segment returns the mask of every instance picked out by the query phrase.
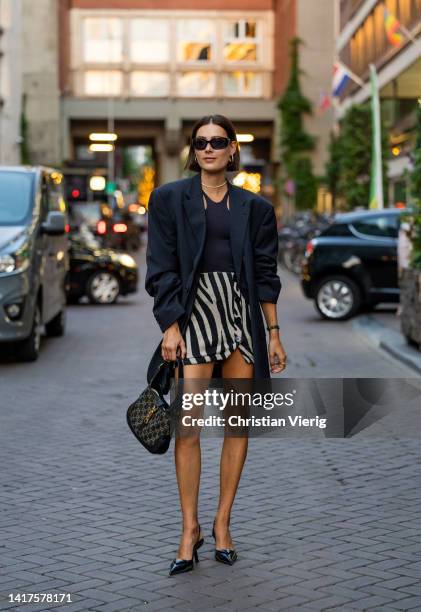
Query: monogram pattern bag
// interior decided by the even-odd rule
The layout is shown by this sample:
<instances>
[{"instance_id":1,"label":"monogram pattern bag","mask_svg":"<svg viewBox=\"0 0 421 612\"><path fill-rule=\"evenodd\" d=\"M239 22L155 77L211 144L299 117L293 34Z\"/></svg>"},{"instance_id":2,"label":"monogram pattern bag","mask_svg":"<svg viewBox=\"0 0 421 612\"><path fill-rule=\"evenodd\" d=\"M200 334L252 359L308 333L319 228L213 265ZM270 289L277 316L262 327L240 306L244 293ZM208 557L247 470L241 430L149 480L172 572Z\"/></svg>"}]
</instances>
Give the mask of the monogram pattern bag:
<instances>
[{"instance_id":1,"label":"monogram pattern bag","mask_svg":"<svg viewBox=\"0 0 421 612\"><path fill-rule=\"evenodd\" d=\"M171 362L163 361L158 367L156 372L147 387L142 391L137 399L129 406L126 416L127 422L132 432L143 446L150 452L154 454L164 454L168 449L170 444L175 414L175 401L170 406L163 396L169 392L171 377L179 359L177 356L177 362Z\"/></svg>"}]
</instances>

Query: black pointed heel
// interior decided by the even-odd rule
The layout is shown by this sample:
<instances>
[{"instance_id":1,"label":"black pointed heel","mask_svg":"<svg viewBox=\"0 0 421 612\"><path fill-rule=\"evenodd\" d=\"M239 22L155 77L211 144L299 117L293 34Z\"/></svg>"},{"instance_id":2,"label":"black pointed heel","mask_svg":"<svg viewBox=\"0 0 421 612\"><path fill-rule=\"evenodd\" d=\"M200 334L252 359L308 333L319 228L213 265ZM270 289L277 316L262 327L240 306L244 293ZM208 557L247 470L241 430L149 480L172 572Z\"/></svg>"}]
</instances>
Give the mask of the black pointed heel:
<instances>
[{"instance_id":1,"label":"black pointed heel","mask_svg":"<svg viewBox=\"0 0 421 612\"><path fill-rule=\"evenodd\" d=\"M193 559L197 564L199 562L198 549L202 546L204 542L204 538L202 537L196 541L193 547L193 553L192 558L187 560L183 559L174 559L170 565L169 576L173 575L186 572L193 570L194 566ZM199 537L201 529L199 524Z\"/></svg>"},{"instance_id":2,"label":"black pointed heel","mask_svg":"<svg viewBox=\"0 0 421 612\"><path fill-rule=\"evenodd\" d=\"M238 558L237 553L235 549L215 549L215 560L229 565L233 565ZM213 526L212 532L212 536L216 542L216 539L214 525Z\"/></svg>"}]
</instances>

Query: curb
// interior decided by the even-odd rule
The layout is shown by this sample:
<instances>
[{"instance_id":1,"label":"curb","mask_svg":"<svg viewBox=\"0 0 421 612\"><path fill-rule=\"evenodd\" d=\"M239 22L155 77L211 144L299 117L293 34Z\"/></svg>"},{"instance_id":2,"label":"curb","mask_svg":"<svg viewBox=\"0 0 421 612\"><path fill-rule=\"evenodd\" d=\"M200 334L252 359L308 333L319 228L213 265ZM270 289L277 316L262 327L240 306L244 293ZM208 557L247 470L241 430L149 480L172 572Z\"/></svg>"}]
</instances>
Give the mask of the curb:
<instances>
[{"instance_id":1,"label":"curb","mask_svg":"<svg viewBox=\"0 0 421 612\"><path fill-rule=\"evenodd\" d=\"M359 333L363 333L365 338L367 338L377 347L385 351L402 363L414 370L421 375L421 353L407 344L405 338L399 333L379 322L371 315L361 315L354 320L352 324L354 329Z\"/></svg>"}]
</instances>

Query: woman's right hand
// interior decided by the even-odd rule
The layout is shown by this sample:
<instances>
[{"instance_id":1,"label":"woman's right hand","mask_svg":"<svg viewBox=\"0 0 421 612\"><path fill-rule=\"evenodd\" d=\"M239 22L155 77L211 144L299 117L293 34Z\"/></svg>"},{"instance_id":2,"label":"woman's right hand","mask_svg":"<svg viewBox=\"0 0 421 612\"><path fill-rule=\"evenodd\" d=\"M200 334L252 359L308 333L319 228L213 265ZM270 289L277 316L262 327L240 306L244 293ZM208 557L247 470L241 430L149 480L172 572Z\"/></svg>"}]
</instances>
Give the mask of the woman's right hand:
<instances>
[{"instance_id":1,"label":"woman's right hand","mask_svg":"<svg viewBox=\"0 0 421 612\"><path fill-rule=\"evenodd\" d=\"M178 321L175 321L170 327L165 330L161 347L162 358L167 361L176 361L178 349L180 351L180 356L184 359L186 355L186 348L184 340L179 329Z\"/></svg>"}]
</instances>

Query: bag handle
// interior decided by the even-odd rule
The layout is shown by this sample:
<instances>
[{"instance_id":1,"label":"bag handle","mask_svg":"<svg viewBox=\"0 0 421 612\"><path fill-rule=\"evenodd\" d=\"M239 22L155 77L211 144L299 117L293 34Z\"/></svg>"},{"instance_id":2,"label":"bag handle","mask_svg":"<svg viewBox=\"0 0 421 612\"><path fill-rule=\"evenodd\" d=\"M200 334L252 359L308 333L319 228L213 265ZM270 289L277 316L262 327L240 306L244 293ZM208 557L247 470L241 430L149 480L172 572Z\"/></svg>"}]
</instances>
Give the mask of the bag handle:
<instances>
[{"instance_id":1,"label":"bag handle","mask_svg":"<svg viewBox=\"0 0 421 612\"><path fill-rule=\"evenodd\" d=\"M163 360L158 366L157 369L151 379L149 386L153 388L154 386L154 382L158 379L159 375L163 373L165 369L169 369L169 371L165 373L169 376L172 370L178 365L182 364L182 358L177 355L175 361L167 361Z\"/></svg>"},{"instance_id":2,"label":"bag handle","mask_svg":"<svg viewBox=\"0 0 421 612\"><path fill-rule=\"evenodd\" d=\"M150 381L149 386L152 387L154 382L158 377L166 368L175 369L177 365L182 365L182 359L177 353L175 361L168 361L162 360L158 366ZM185 319L181 326L180 332L183 337L188 325L188 319ZM167 376L171 373L168 371Z\"/></svg>"}]
</instances>

